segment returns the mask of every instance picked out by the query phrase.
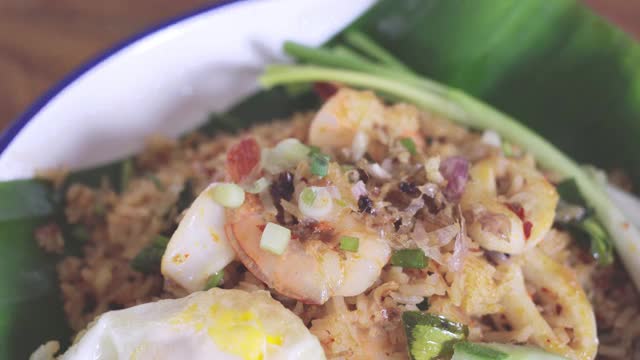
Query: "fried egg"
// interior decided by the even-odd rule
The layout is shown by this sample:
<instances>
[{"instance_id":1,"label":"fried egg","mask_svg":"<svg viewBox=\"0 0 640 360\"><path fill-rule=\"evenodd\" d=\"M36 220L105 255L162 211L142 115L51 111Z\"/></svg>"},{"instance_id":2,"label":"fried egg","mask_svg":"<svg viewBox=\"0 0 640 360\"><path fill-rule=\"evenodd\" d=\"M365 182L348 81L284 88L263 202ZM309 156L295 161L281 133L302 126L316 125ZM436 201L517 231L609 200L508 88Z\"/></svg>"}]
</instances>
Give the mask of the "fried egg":
<instances>
[{"instance_id":1,"label":"fried egg","mask_svg":"<svg viewBox=\"0 0 640 360\"><path fill-rule=\"evenodd\" d=\"M248 292L215 288L205 292L196 292L184 298L157 301L122 310L108 312L97 318L61 358L65 360L106 359L125 359L129 360L148 359L235 359L251 360L288 359L326 359L323 350L317 338L310 332L296 315L271 298L267 291Z\"/></svg>"},{"instance_id":2,"label":"fried egg","mask_svg":"<svg viewBox=\"0 0 640 360\"><path fill-rule=\"evenodd\" d=\"M209 193L216 184L214 183L205 189L195 200L186 212L177 229L172 236L162 259L161 272L165 278L172 281L188 291L193 292L203 290L209 277L221 270L235 258L235 254L226 237L224 229L225 221L225 211L224 207L215 202Z\"/></svg>"}]
</instances>

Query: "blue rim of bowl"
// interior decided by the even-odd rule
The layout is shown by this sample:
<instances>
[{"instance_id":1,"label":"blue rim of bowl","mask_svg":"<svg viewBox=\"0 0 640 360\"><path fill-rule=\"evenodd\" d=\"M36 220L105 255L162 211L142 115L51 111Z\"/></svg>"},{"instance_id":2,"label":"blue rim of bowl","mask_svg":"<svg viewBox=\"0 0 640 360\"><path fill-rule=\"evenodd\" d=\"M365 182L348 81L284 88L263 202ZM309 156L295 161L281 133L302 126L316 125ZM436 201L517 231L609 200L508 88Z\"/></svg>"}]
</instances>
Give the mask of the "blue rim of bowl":
<instances>
[{"instance_id":1,"label":"blue rim of bowl","mask_svg":"<svg viewBox=\"0 0 640 360\"><path fill-rule=\"evenodd\" d=\"M137 42L165 29L197 16L224 8L225 6L247 0L222 0L222 1L207 5L194 10L148 28L120 42L94 57L78 67L50 88L34 102L16 119L12 121L6 130L0 134L0 155L2 155L14 139L27 124L46 106L60 93L76 80L102 63L109 58Z\"/></svg>"}]
</instances>

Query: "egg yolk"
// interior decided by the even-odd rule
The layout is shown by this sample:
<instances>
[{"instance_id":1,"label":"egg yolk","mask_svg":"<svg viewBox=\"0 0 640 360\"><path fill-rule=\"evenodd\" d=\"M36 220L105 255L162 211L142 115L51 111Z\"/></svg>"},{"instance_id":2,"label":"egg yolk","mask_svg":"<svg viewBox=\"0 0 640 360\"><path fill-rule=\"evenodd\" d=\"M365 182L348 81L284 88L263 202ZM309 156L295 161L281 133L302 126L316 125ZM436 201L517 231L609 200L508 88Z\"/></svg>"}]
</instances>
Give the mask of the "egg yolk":
<instances>
[{"instance_id":1,"label":"egg yolk","mask_svg":"<svg viewBox=\"0 0 640 360\"><path fill-rule=\"evenodd\" d=\"M251 311L241 311L213 304L209 309L208 314L201 314L196 304L193 304L173 319L172 323L178 325L190 324L197 332L205 329L208 335L221 350L227 353L238 356L246 360L262 360L269 346L279 346L283 344L282 336L267 333L260 319Z\"/></svg>"}]
</instances>

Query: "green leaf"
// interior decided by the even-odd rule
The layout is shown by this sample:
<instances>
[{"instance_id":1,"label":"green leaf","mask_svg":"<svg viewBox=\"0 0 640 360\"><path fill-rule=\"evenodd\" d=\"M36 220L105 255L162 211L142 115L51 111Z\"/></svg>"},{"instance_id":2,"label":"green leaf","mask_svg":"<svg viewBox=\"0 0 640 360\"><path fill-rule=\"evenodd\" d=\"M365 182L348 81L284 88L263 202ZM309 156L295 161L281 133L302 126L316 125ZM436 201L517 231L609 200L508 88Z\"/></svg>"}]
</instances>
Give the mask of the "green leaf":
<instances>
[{"instance_id":1,"label":"green leaf","mask_svg":"<svg viewBox=\"0 0 640 360\"><path fill-rule=\"evenodd\" d=\"M65 323L63 310L57 283L55 268L57 257L44 254L38 247L34 237L34 230L52 217L56 205L53 201L52 189L43 182L35 180L23 180L0 183L0 270L0 358L5 359L27 358L40 344L49 339L59 339L65 345L71 334Z\"/></svg>"},{"instance_id":2,"label":"green leaf","mask_svg":"<svg viewBox=\"0 0 640 360\"><path fill-rule=\"evenodd\" d=\"M20 180L0 183L0 222L8 221L26 218L41 217L51 215L53 211L54 206L52 202L52 190L50 186L44 182L33 180Z\"/></svg>"},{"instance_id":3,"label":"green leaf","mask_svg":"<svg viewBox=\"0 0 640 360\"><path fill-rule=\"evenodd\" d=\"M176 209L178 213L181 213L188 208L195 199L197 194L195 193L194 186L194 179L187 179L184 184L182 189L179 194L176 204Z\"/></svg>"},{"instance_id":4,"label":"green leaf","mask_svg":"<svg viewBox=\"0 0 640 360\"><path fill-rule=\"evenodd\" d=\"M557 189L560 196L563 201L569 204L577 205L587 209L583 217L564 223L561 221L556 220L558 226L565 228L570 231L574 239L584 247L588 248L594 259L601 265L610 265L613 261L613 250L610 238L603 226L598 222L593 213L593 210L587 208L587 203L580 192L578 185L574 179L568 179L561 182L557 185Z\"/></svg>"},{"instance_id":5,"label":"green leaf","mask_svg":"<svg viewBox=\"0 0 640 360\"><path fill-rule=\"evenodd\" d=\"M449 358L453 351L453 345L457 342L466 338L468 334L468 329L465 325L451 321L442 316L414 311L405 311L402 315L402 320L406 335L408 344L409 355L412 360L427 360L445 358Z\"/></svg>"},{"instance_id":6,"label":"green leaf","mask_svg":"<svg viewBox=\"0 0 640 360\"><path fill-rule=\"evenodd\" d=\"M243 100L234 106L226 114L212 114L209 118L207 122L195 131L210 135L221 131L234 132L252 125L263 122L267 122L276 119L284 119L299 111L309 110L317 107L319 103L317 96L310 92L307 86L307 91L299 92L292 92L285 87L281 87L265 91L261 91Z\"/></svg>"},{"instance_id":7,"label":"green leaf","mask_svg":"<svg viewBox=\"0 0 640 360\"><path fill-rule=\"evenodd\" d=\"M574 179L567 179L558 183L556 188L561 198L565 201L569 203L582 206L586 206L584 199L581 194L577 184Z\"/></svg>"},{"instance_id":8,"label":"green leaf","mask_svg":"<svg viewBox=\"0 0 640 360\"><path fill-rule=\"evenodd\" d=\"M159 272L162 257L169 242L170 238L160 235L158 235L133 258L130 264L133 269L146 274Z\"/></svg>"},{"instance_id":9,"label":"green leaf","mask_svg":"<svg viewBox=\"0 0 640 360\"><path fill-rule=\"evenodd\" d=\"M640 140L640 46L626 34L595 15L578 0L541 0L421 0L381 0L349 28L362 31L418 73L463 90L486 101L523 122L579 161L593 163L605 168L624 168L630 172L636 185L640 187ZM331 44L345 41L338 35Z\"/></svg>"}]
</instances>

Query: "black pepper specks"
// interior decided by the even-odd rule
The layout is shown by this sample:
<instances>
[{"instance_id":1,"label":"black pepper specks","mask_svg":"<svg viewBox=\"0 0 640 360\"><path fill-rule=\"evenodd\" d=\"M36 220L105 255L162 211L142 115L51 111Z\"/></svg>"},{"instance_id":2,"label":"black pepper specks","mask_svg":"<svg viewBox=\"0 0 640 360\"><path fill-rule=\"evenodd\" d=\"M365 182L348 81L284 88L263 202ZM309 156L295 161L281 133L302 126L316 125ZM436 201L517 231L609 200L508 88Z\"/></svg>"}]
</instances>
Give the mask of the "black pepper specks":
<instances>
[{"instance_id":1,"label":"black pepper specks","mask_svg":"<svg viewBox=\"0 0 640 360\"><path fill-rule=\"evenodd\" d=\"M368 196L364 195L363 195L359 197L358 201L358 205L360 212L366 212L364 213L374 214L375 210L374 210L372 201L371 200Z\"/></svg>"},{"instance_id":2,"label":"black pepper specks","mask_svg":"<svg viewBox=\"0 0 640 360\"><path fill-rule=\"evenodd\" d=\"M363 169L359 168L355 169L357 170L359 176L359 180L364 181L362 182L366 184L369 180L369 176Z\"/></svg>"},{"instance_id":3,"label":"black pepper specks","mask_svg":"<svg viewBox=\"0 0 640 360\"><path fill-rule=\"evenodd\" d=\"M400 182L399 187L400 191L414 198L420 196L421 192L413 182L408 182L402 181L404 182Z\"/></svg>"},{"instance_id":4,"label":"black pepper specks","mask_svg":"<svg viewBox=\"0 0 640 360\"><path fill-rule=\"evenodd\" d=\"M293 180L294 178L292 173L287 171L280 173L275 181L271 184L270 189L270 193L273 199L273 201L278 213L277 214L276 219L280 224L284 224L285 221L284 216L284 209L280 203L282 199L289 201L291 200L294 192L294 187Z\"/></svg>"}]
</instances>

